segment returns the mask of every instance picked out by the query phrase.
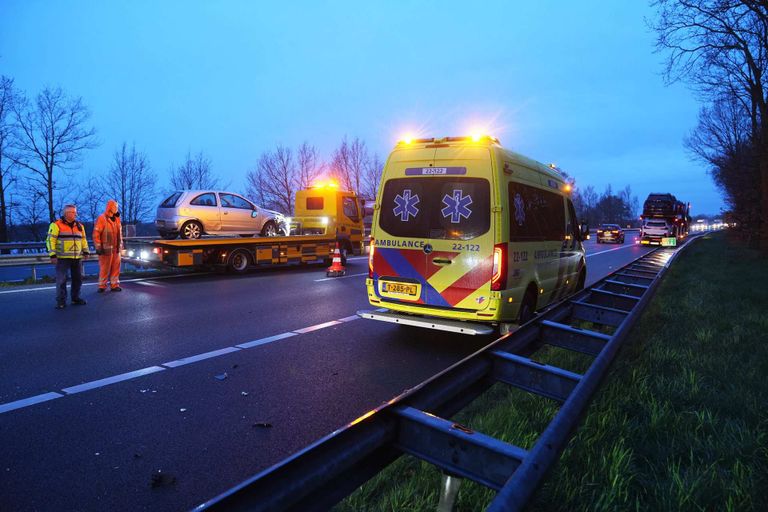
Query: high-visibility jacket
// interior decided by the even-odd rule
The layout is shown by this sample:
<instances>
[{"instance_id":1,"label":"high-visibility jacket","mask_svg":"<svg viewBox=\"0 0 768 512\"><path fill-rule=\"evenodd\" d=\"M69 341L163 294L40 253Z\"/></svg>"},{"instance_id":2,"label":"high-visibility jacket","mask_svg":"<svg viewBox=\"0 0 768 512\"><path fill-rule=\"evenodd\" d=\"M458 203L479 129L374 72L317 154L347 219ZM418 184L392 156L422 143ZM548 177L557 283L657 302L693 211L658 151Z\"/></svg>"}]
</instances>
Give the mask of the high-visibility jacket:
<instances>
[{"instance_id":1,"label":"high-visibility jacket","mask_svg":"<svg viewBox=\"0 0 768 512\"><path fill-rule=\"evenodd\" d=\"M79 259L90 254L84 226L80 223L76 221L70 224L63 219L58 219L50 224L46 241L46 246L50 257L66 258L71 259Z\"/></svg>"},{"instance_id":2,"label":"high-visibility jacket","mask_svg":"<svg viewBox=\"0 0 768 512\"><path fill-rule=\"evenodd\" d=\"M94 226L93 239L96 250L102 251L102 254L109 255L114 253L119 254L122 247L121 222L119 217L109 216L104 212L97 219Z\"/></svg>"}]
</instances>

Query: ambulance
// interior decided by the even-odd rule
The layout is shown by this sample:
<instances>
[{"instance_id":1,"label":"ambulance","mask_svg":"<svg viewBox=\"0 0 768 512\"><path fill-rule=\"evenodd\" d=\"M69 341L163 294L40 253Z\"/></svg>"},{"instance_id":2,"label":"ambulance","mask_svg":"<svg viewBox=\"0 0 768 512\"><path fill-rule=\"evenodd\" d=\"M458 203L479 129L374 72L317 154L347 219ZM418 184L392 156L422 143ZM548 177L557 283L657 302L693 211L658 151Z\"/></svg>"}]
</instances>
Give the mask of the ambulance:
<instances>
[{"instance_id":1,"label":"ambulance","mask_svg":"<svg viewBox=\"0 0 768 512\"><path fill-rule=\"evenodd\" d=\"M357 311L362 318L453 332L478 335L509 332L531 319L536 311L561 300L584 287L586 276L586 262L583 244L589 227L579 225L570 196L572 186L554 164L545 165L501 147L497 138L486 136L415 139L399 142L387 160L374 209L366 284L369 303L377 309Z\"/></svg>"}]
</instances>

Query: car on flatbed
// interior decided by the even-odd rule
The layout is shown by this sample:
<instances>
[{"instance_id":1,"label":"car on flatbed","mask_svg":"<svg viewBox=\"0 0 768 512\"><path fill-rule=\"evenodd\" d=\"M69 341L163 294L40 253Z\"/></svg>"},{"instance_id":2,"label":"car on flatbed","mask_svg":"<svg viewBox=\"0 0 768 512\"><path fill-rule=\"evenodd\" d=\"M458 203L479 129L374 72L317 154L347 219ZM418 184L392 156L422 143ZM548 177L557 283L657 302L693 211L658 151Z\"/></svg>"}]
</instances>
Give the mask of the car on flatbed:
<instances>
[{"instance_id":1,"label":"car on flatbed","mask_svg":"<svg viewBox=\"0 0 768 512\"><path fill-rule=\"evenodd\" d=\"M289 229L284 216L278 212L260 207L240 195L231 192L207 190L186 190L175 192L166 198L157 209L155 224L157 231L162 238L169 240L179 237L183 239L200 239L203 235L254 236L277 236L280 232L287 233Z\"/></svg>"}]
</instances>

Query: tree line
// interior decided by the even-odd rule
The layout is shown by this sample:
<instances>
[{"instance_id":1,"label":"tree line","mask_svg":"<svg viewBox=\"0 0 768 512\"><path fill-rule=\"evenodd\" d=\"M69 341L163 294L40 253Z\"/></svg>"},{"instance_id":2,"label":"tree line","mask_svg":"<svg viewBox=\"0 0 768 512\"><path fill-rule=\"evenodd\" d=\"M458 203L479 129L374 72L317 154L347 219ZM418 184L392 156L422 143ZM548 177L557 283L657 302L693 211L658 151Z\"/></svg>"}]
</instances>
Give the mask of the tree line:
<instances>
[{"instance_id":1,"label":"tree line","mask_svg":"<svg viewBox=\"0 0 768 512\"><path fill-rule=\"evenodd\" d=\"M639 203L637 196L632 194L631 187L628 185L617 193L613 191L612 185L608 184L601 195L590 185L583 188L574 188L572 198L578 219L582 223L586 222L589 226L594 227L604 223L618 224L624 227L638 225Z\"/></svg>"},{"instance_id":2,"label":"tree line","mask_svg":"<svg viewBox=\"0 0 768 512\"><path fill-rule=\"evenodd\" d=\"M697 92L702 102L697 126L684 142L693 155L707 164L715 183L722 192L730 212L729 216L752 247L759 247L763 256L768 256L768 0L657 0L654 4L658 15L650 24L657 34L656 48L666 55L665 77L670 81L685 81Z\"/></svg>"},{"instance_id":3,"label":"tree line","mask_svg":"<svg viewBox=\"0 0 768 512\"><path fill-rule=\"evenodd\" d=\"M12 226L26 226L29 236L38 240L44 238L48 223L56 219L62 206L69 203L78 205L81 220L91 222L103 211L107 199L114 198L119 202L124 224L134 224L150 219L160 199L174 190L230 188L214 172L211 160L205 153L188 151L181 163L171 163L168 172L170 179L167 187L160 186L148 156L133 144L123 143L114 150L109 167L99 172L82 170L82 163L85 153L100 146L96 130L90 123L90 112L80 97L71 97L58 87L46 87L32 99L15 87L12 78L0 75L0 242L10 242ZM365 142L359 138L344 138L327 159L323 159L316 147L305 141L295 149L281 145L261 153L254 166L245 172L246 184L245 195L258 204L288 214L292 213L295 190L309 186L319 178L329 178L364 197L374 198L384 165L378 155L369 151Z\"/></svg>"}]
</instances>

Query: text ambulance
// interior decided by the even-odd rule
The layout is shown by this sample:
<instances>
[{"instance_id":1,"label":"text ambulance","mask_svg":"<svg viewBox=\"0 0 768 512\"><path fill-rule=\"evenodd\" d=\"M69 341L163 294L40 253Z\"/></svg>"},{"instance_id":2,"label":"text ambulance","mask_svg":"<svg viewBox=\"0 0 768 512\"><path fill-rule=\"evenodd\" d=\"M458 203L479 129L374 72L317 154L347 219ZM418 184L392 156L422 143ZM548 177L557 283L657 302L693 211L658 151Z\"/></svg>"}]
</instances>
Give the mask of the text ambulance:
<instances>
[{"instance_id":1,"label":"text ambulance","mask_svg":"<svg viewBox=\"0 0 768 512\"><path fill-rule=\"evenodd\" d=\"M511 326L529 321L536 310L560 300L583 287L586 277L585 252L582 244L587 227L580 228L569 194L571 187L555 167L544 165L501 147L497 139L485 136L417 140L400 142L388 158L374 210L367 285L368 302L379 309L357 313L364 318L468 334L491 334L495 328L505 334Z\"/></svg>"}]
</instances>

